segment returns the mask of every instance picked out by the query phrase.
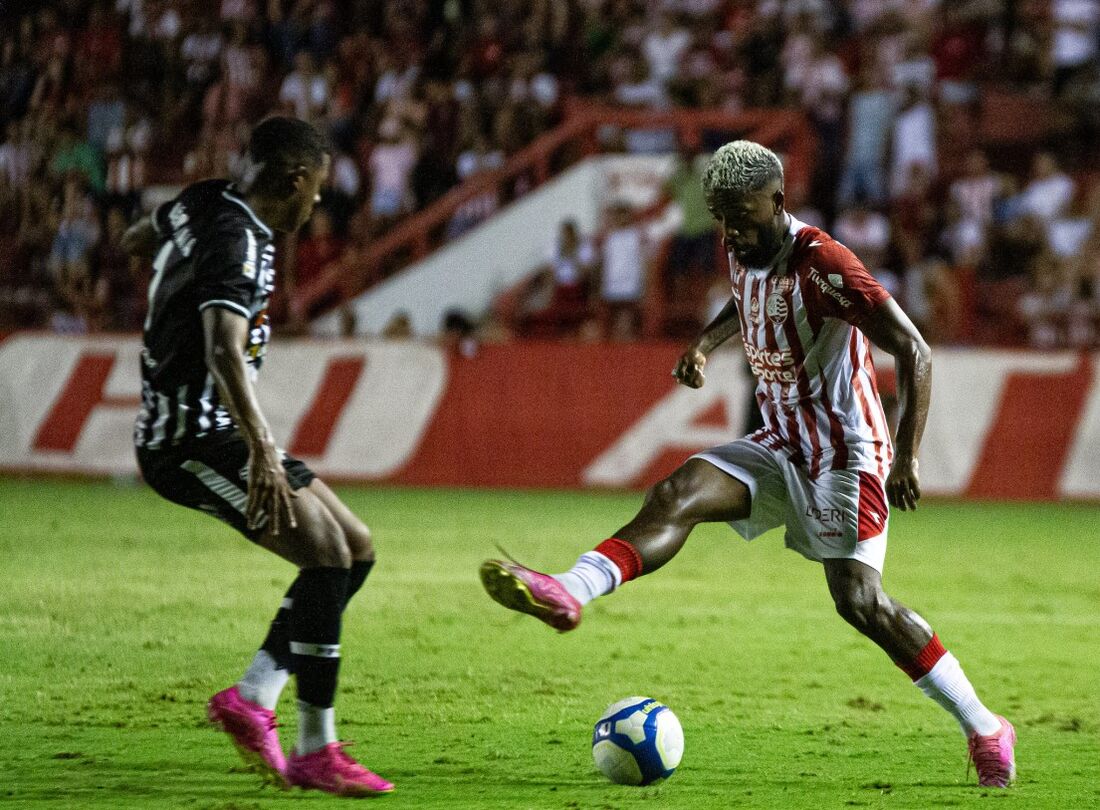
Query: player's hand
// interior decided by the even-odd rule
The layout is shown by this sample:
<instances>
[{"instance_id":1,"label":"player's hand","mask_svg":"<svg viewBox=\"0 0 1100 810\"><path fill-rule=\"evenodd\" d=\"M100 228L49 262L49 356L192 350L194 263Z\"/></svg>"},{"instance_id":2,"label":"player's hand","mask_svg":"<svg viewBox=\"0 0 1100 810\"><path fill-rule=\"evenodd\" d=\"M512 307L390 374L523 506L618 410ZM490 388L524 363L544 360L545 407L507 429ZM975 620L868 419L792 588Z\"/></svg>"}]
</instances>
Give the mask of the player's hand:
<instances>
[{"instance_id":1,"label":"player's hand","mask_svg":"<svg viewBox=\"0 0 1100 810\"><path fill-rule=\"evenodd\" d=\"M256 529L265 514L269 519L268 529L277 536L284 525L294 529L297 525L292 506L292 499L298 497L290 486L278 451L270 441L256 443L250 450L249 473L248 501L246 515L248 529Z\"/></svg>"},{"instance_id":2,"label":"player's hand","mask_svg":"<svg viewBox=\"0 0 1100 810\"><path fill-rule=\"evenodd\" d=\"M692 388L701 388L705 382L705 376L703 372L707 359L705 355L696 348L692 347L683 353L671 374L680 383Z\"/></svg>"},{"instance_id":3,"label":"player's hand","mask_svg":"<svg viewBox=\"0 0 1100 810\"><path fill-rule=\"evenodd\" d=\"M917 458L896 457L886 481L885 488L889 504L904 511L915 510L921 496Z\"/></svg>"}]
</instances>

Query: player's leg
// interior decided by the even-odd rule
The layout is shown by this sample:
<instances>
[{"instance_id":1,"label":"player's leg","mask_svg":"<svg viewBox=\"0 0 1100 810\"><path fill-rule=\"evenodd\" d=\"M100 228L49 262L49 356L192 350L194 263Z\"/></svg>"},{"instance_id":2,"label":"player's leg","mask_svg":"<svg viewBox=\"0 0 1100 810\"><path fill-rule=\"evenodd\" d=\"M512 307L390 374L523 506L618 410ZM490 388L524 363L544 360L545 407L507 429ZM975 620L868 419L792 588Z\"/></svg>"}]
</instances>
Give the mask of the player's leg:
<instances>
[{"instance_id":1,"label":"player's leg","mask_svg":"<svg viewBox=\"0 0 1100 810\"><path fill-rule=\"evenodd\" d=\"M282 690L293 671L293 663L290 651L289 618L294 601L297 583L296 579L287 591L265 638L251 665L239 685L241 692L250 700L273 710ZM351 556L345 606L362 586L374 564L374 552L369 529L352 513L320 479L312 478L307 487L328 510L343 532Z\"/></svg>"},{"instance_id":2,"label":"player's leg","mask_svg":"<svg viewBox=\"0 0 1100 810\"><path fill-rule=\"evenodd\" d=\"M291 666L297 681L299 720L298 743L287 764L287 777L291 784L344 795L368 795L392 791L393 785L361 766L345 753L336 733L334 702L339 668L342 615L347 602L350 574L355 559L343 528L317 490L315 478L307 487L298 490L292 506L298 526L273 534L267 532L256 541L300 566L288 619ZM362 546L363 535L356 537L358 553L369 557L370 548Z\"/></svg>"},{"instance_id":3,"label":"player's leg","mask_svg":"<svg viewBox=\"0 0 1100 810\"><path fill-rule=\"evenodd\" d=\"M284 527L277 536L268 531L256 539L258 543L294 563L301 570L291 589L291 602L285 602L287 645L290 667L297 678L300 720L298 746L300 752L311 752L337 740L333 707L340 657L341 616L346 597L351 555L341 528L322 501L307 488L298 490L292 506L297 524L294 528Z\"/></svg>"},{"instance_id":4,"label":"player's leg","mask_svg":"<svg viewBox=\"0 0 1100 810\"><path fill-rule=\"evenodd\" d=\"M1014 735L1010 725L984 707L955 658L946 651L924 618L890 597L883 589L881 572L886 554L889 510L881 478L869 472L844 470L824 472L811 480L805 469L791 464L783 469L789 495L786 544L811 559L822 561L829 590L837 610L844 619L882 648L922 691L954 715L968 739L983 785L1005 785L1011 778Z\"/></svg>"},{"instance_id":5,"label":"player's leg","mask_svg":"<svg viewBox=\"0 0 1100 810\"><path fill-rule=\"evenodd\" d=\"M334 623L331 616L333 603L338 600L341 611L346 590L350 555L340 527L321 501L306 488L299 488L292 504L297 525L274 535L267 529L249 532L252 541L300 567L298 575L285 596L263 643L235 687L219 693L211 700L212 714L225 711L218 706L226 702L235 703L236 696L267 711L265 718L274 723L274 712L280 696L292 673L298 672L300 704L299 746L305 745L314 750L336 739L332 702L338 668L339 614ZM323 648L328 657L295 653L304 642L315 652L318 645L331 645Z\"/></svg>"},{"instance_id":6,"label":"player's leg","mask_svg":"<svg viewBox=\"0 0 1100 810\"><path fill-rule=\"evenodd\" d=\"M838 613L850 624L877 644L896 662L906 665L916 659L932 640L934 634L924 619L887 595L881 585L881 574L872 567L854 559L825 559L823 563L828 587Z\"/></svg>"},{"instance_id":7,"label":"player's leg","mask_svg":"<svg viewBox=\"0 0 1100 810\"><path fill-rule=\"evenodd\" d=\"M264 645L235 689L247 701L254 700L253 693L273 705L292 670L296 676L298 689L299 729L297 748L283 768L288 783L349 795L365 795L392 791L392 785L359 765L344 752L336 734L334 702L340 659L341 616L346 603L352 553L342 528L321 498L309 486L315 478L301 463L288 457L283 463L297 495L291 503L297 526L284 528L277 536L267 529L247 533L253 541L299 567L299 573ZM288 667L279 667L275 655L284 656L289 650ZM274 736L274 712L269 710L265 716L271 720L267 734ZM212 702L226 699L225 693L220 693Z\"/></svg>"},{"instance_id":8,"label":"player's leg","mask_svg":"<svg viewBox=\"0 0 1100 810\"><path fill-rule=\"evenodd\" d=\"M308 485L309 490L319 498L340 527L351 555L351 561L345 606L361 588L375 563L375 553L370 530L339 498L320 478L314 478Z\"/></svg>"},{"instance_id":9,"label":"player's leg","mask_svg":"<svg viewBox=\"0 0 1100 810\"><path fill-rule=\"evenodd\" d=\"M641 563L641 574L651 573L672 559L683 546L693 528L701 522L734 521L748 516L751 504L750 492L745 483L707 461L693 457L647 492L642 508L631 521L615 533L614 537L632 545Z\"/></svg>"},{"instance_id":10,"label":"player's leg","mask_svg":"<svg viewBox=\"0 0 1100 810\"><path fill-rule=\"evenodd\" d=\"M880 571L856 559L824 559L827 584L838 613L850 624L882 648L900 669L906 672L920 690L954 716L968 740L971 755L978 770L980 785L1006 787L1015 776L1014 750L1015 732L1007 720L993 713L983 705L956 658L944 648L938 637L921 616L892 598L883 590Z\"/></svg>"},{"instance_id":11,"label":"player's leg","mask_svg":"<svg viewBox=\"0 0 1100 810\"><path fill-rule=\"evenodd\" d=\"M559 630L570 630L579 623L581 607L592 599L610 592L624 582L659 569L681 549L692 529L701 522L741 520L749 515L751 504L750 488L734 474L700 458L692 458L648 492L642 507L634 519L594 549L582 555L570 571L554 576L539 573L513 562L491 560L482 565L481 576L485 588L494 599L509 608L532 614Z\"/></svg>"},{"instance_id":12,"label":"player's leg","mask_svg":"<svg viewBox=\"0 0 1100 810\"><path fill-rule=\"evenodd\" d=\"M237 686L243 697L270 710L274 710L280 695L294 669L294 663L290 648L290 617L298 589L298 579L295 579L284 596L262 644ZM335 533L327 504L313 486L316 479L311 470L300 461L284 454L283 465L292 488L297 492L308 490L317 495L317 499L304 501L301 508L309 513L308 520L316 524L307 535L311 537L323 537ZM301 567L296 546L286 546L291 535L272 536L263 530L248 530L246 526L243 531L253 541ZM348 576L350 590L352 580L358 576L353 557ZM350 538L345 534L341 543L352 549ZM343 529L337 519L336 524L339 529ZM247 483L241 480L241 486L246 487Z\"/></svg>"},{"instance_id":13,"label":"player's leg","mask_svg":"<svg viewBox=\"0 0 1100 810\"><path fill-rule=\"evenodd\" d=\"M321 643L339 630L339 613L343 605L350 555L341 529L320 500L303 487L313 475L299 462L300 469L286 469L292 487L299 493L292 503L298 527L273 535L266 528L250 529L246 520L248 447L239 437L232 436L142 463L155 489L168 498L219 517L253 541L303 569L289 593L302 609L290 612L291 601L284 601L277 623L286 625L291 641L302 631L294 625L300 616L314 624L305 629L306 640ZM275 703L289 676L287 664L302 668L299 657L282 651L278 657L261 648L239 683L214 695L208 703L208 717L227 732L246 761L264 776L282 780L287 765L275 729ZM324 697L325 681L336 682L333 662L307 663L304 678L309 690ZM325 617L334 594L339 598L335 628ZM323 726L324 712L318 710L316 726Z\"/></svg>"},{"instance_id":14,"label":"player's leg","mask_svg":"<svg viewBox=\"0 0 1100 810\"><path fill-rule=\"evenodd\" d=\"M139 462L149 483L165 498L219 517L258 544L300 567L299 574L276 619L287 628L290 667L281 667L268 650L260 649L241 682L213 696L208 705L208 717L227 732L246 761L265 776L347 795L363 795L391 791L393 786L365 769L345 754L336 739L333 704L339 661L340 621L346 601L352 553L342 527L319 496L308 488L314 476L301 462L286 456L284 463L289 482L298 495L291 502L297 525L274 535L269 528L250 529L246 522L248 448L239 437L231 436L222 441L175 453L153 456L139 452ZM297 674L300 703L298 778L293 780L295 759L285 761L277 734L273 708L291 667Z\"/></svg>"},{"instance_id":15,"label":"player's leg","mask_svg":"<svg viewBox=\"0 0 1100 810\"><path fill-rule=\"evenodd\" d=\"M358 592L374 564L374 551L370 531L339 499L319 478L311 477L306 485L328 510L343 532L344 538L351 555L348 585L345 604ZM295 584L291 584L271 625L269 633L261 648L277 661L282 669L287 669L290 665L288 626L289 611L293 604ZM289 457L285 464L302 464Z\"/></svg>"}]
</instances>

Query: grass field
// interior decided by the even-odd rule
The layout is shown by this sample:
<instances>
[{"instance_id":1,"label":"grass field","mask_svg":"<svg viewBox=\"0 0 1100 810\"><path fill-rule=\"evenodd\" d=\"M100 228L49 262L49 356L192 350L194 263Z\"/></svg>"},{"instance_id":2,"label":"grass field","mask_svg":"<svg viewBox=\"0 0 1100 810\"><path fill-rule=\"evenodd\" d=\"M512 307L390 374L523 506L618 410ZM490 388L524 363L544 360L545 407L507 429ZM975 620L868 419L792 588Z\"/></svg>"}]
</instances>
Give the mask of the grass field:
<instances>
[{"instance_id":1,"label":"grass field","mask_svg":"<svg viewBox=\"0 0 1100 810\"><path fill-rule=\"evenodd\" d=\"M929 503L915 515L895 515L885 580L892 594L925 614L963 664L985 702L1014 721L1019 732L1019 784L1009 792L978 789L967 771L964 742L951 719L833 613L819 567L784 549L776 533L747 546L724 527L703 527L667 569L591 606L580 629L564 636L489 601L475 573L497 542L530 564L559 570L631 517L638 495L377 489L341 491L375 531L380 563L346 617L339 717L343 736L357 741L351 752L399 786L381 802L392 808L697 808L970 807L1075 809L1100 806L1100 642L1099 511L1085 506ZM237 810L340 803L321 794L267 790L240 769L228 742L203 724L205 699L240 675L293 574L286 565L259 551L210 518L162 502L144 487L0 480L0 805L14 808L185 808ZM662 786L638 789L610 786L593 770L589 748L591 726L607 703L631 694L648 694L673 706L685 728L686 754L678 774ZM293 741L295 715L289 690L283 700L284 741Z\"/></svg>"}]
</instances>

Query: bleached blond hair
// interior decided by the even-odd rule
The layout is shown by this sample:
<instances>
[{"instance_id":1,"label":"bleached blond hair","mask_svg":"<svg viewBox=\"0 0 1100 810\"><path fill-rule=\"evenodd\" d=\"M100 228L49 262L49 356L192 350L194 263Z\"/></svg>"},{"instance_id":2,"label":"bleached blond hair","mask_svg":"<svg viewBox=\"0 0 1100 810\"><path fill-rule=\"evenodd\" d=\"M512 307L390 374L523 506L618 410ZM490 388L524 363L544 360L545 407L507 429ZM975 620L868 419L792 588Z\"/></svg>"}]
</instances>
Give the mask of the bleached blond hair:
<instances>
[{"instance_id":1,"label":"bleached blond hair","mask_svg":"<svg viewBox=\"0 0 1100 810\"><path fill-rule=\"evenodd\" d=\"M703 174L702 183L705 192L720 191L729 191L741 194L758 191L776 179L782 184L784 175L782 165L776 153L758 143L745 140L737 140L725 144L716 151L708 162Z\"/></svg>"}]
</instances>

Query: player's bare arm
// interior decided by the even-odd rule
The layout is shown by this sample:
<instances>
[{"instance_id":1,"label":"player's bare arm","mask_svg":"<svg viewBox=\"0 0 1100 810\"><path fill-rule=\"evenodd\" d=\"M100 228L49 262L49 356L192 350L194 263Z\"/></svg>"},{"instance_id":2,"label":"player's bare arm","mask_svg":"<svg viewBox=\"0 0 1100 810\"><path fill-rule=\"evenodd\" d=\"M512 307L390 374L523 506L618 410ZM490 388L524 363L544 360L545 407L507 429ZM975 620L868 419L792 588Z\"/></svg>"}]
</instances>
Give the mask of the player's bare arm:
<instances>
[{"instance_id":1,"label":"player's bare arm","mask_svg":"<svg viewBox=\"0 0 1100 810\"><path fill-rule=\"evenodd\" d=\"M904 511L914 509L921 495L919 481L917 454L926 421L931 391L931 350L909 318L893 299L887 299L860 323L860 328L873 344L895 357L899 413L895 445L896 455L885 485L890 504Z\"/></svg>"},{"instance_id":2,"label":"player's bare arm","mask_svg":"<svg viewBox=\"0 0 1100 810\"><path fill-rule=\"evenodd\" d=\"M152 222L152 217L147 215L142 217L125 231L121 239L122 248L132 255L145 258L152 258L160 238Z\"/></svg>"},{"instance_id":3,"label":"player's bare arm","mask_svg":"<svg viewBox=\"0 0 1100 810\"><path fill-rule=\"evenodd\" d=\"M682 384L692 388L701 388L705 382L704 368L709 354L715 349L740 331L740 323L737 308L736 299L732 297L714 319L703 330L699 337L681 356L673 372L673 376Z\"/></svg>"},{"instance_id":4,"label":"player's bare arm","mask_svg":"<svg viewBox=\"0 0 1100 810\"><path fill-rule=\"evenodd\" d=\"M202 312L207 366L215 379L224 401L249 446L249 465L247 519L251 529L265 512L269 516L271 533L278 534L282 526L297 527L290 500L296 496L290 486L268 424L260 409L254 387L249 378L241 347L248 341L249 320L222 307L209 307Z\"/></svg>"}]
</instances>

